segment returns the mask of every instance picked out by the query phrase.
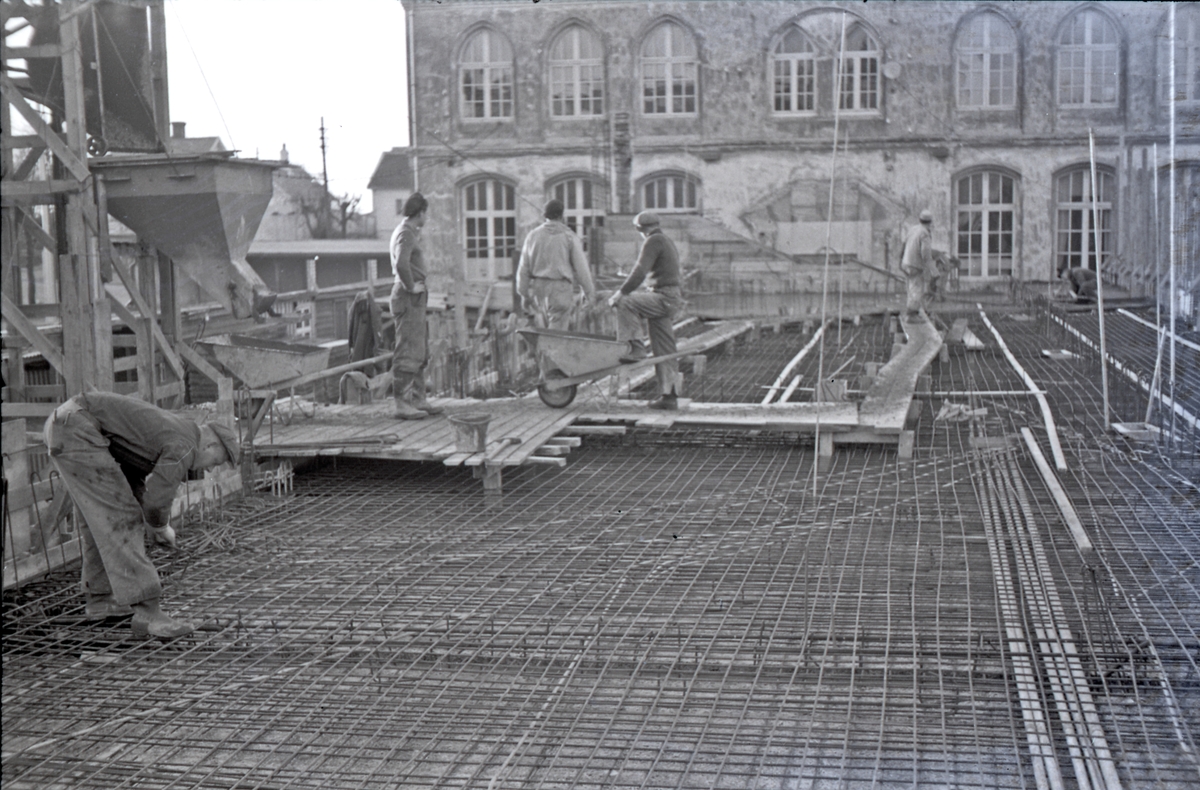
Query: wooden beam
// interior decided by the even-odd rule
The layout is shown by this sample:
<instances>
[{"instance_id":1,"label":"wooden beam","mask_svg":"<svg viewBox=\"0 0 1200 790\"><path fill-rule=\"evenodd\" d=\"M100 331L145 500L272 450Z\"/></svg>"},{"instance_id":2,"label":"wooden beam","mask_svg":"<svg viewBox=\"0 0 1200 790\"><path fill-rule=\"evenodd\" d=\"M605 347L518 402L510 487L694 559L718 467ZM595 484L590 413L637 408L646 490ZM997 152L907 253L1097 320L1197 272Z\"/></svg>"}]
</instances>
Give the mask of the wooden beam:
<instances>
[{"instance_id":1,"label":"wooden beam","mask_svg":"<svg viewBox=\"0 0 1200 790\"><path fill-rule=\"evenodd\" d=\"M25 316L18 305L13 302L7 294L0 294L2 298L2 317L44 357L56 371L62 374L64 362L62 349L57 347L39 331L37 327Z\"/></svg>"},{"instance_id":2,"label":"wooden beam","mask_svg":"<svg viewBox=\"0 0 1200 790\"><path fill-rule=\"evenodd\" d=\"M23 227L32 234L37 241L47 250L57 256L57 245L56 240L45 231L42 227L29 213L26 207L18 205L13 208L18 212L22 219Z\"/></svg>"},{"instance_id":3,"label":"wooden beam","mask_svg":"<svg viewBox=\"0 0 1200 790\"><path fill-rule=\"evenodd\" d=\"M11 181L5 179L4 196L5 203L11 203L18 200L51 197L57 194L70 193L76 193L82 191L85 186L80 182L61 179L55 179L43 181Z\"/></svg>"},{"instance_id":4,"label":"wooden beam","mask_svg":"<svg viewBox=\"0 0 1200 790\"><path fill-rule=\"evenodd\" d=\"M208 360L185 343L180 343L177 347L178 352L185 361L194 367L211 380L219 384L224 379L228 377L211 364Z\"/></svg>"},{"instance_id":5,"label":"wooden beam","mask_svg":"<svg viewBox=\"0 0 1200 790\"><path fill-rule=\"evenodd\" d=\"M117 256L111 254L110 249L110 257L112 268L116 271L142 315L150 319L150 326L155 340L159 345L164 357L170 365L180 380L184 379L186 375L186 369L181 359L164 335L156 320L155 315L143 297L131 273Z\"/></svg>"},{"instance_id":6,"label":"wooden beam","mask_svg":"<svg viewBox=\"0 0 1200 790\"><path fill-rule=\"evenodd\" d=\"M21 114L39 136L79 182L85 182L90 176L90 171L85 161L81 160L69 146L46 122L41 116L26 100L8 74L0 71L0 92L4 93L4 98ZM8 184L6 190L11 189L12 185Z\"/></svg>"}]
</instances>

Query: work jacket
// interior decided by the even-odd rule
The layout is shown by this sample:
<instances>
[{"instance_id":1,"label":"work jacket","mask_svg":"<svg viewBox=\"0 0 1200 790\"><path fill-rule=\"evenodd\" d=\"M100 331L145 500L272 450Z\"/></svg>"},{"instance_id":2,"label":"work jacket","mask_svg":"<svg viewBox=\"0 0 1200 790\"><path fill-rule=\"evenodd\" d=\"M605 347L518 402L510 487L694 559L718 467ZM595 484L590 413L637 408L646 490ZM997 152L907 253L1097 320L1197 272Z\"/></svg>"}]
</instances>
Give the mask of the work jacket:
<instances>
[{"instance_id":1,"label":"work jacket","mask_svg":"<svg viewBox=\"0 0 1200 790\"><path fill-rule=\"evenodd\" d=\"M590 300L594 300L594 285L590 270L578 236L561 221L547 219L527 235L522 248L517 271L517 292L524 298L528 299L530 279L541 279L560 280L579 285Z\"/></svg>"},{"instance_id":2,"label":"work jacket","mask_svg":"<svg viewBox=\"0 0 1200 790\"><path fill-rule=\"evenodd\" d=\"M681 271L677 249L672 241L662 232L661 228L655 227L645 238L640 249L637 264L620 288L621 293L626 294L632 293L645 281L650 290L659 291L668 287L679 287L681 283Z\"/></svg>"},{"instance_id":3,"label":"work jacket","mask_svg":"<svg viewBox=\"0 0 1200 790\"><path fill-rule=\"evenodd\" d=\"M401 286L403 290L411 292L416 284L425 282L427 273L422 252L419 246L421 230L410 222L410 218L406 217L394 230L389 241L390 258L396 284Z\"/></svg>"},{"instance_id":4,"label":"work jacket","mask_svg":"<svg viewBox=\"0 0 1200 790\"><path fill-rule=\"evenodd\" d=\"M101 433L109 442L108 450L121 467L143 509L147 522L155 528L168 524L172 502L179 484L184 481L196 462L201 439L199 426L191 419L162 409L136 398L108 392L92 392L78 396L79 402L96 423Z\"/></svg>"},{"instance_id":5,"label":"work jacket","mask_svg":"<svg viewBox=\"0 0 1200 790\"><path fill-rule=\"evenodd\" d=\"M910 227L907 233L902 254L901 269L907 274L913 275L920 274L937 274L933 266L932 237L930 228L923 223Z\"/></svg>"}]
</instances>

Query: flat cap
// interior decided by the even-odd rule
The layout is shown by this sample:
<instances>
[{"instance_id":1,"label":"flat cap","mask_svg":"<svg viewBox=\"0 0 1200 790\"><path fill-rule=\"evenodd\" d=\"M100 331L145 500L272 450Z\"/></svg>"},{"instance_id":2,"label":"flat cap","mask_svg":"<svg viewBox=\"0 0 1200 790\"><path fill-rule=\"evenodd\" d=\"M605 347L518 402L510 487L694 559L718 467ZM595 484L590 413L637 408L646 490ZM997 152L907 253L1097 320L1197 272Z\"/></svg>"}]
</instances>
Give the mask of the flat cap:
<instances>
[{"instance_id":1,"label":"flat cap","mask_svg":"<svg viewBox=\"0 0 1200 790\"><path fill-rule=\"evenodd\" d=\"M240 455L241 447L236 432L229 427L221 423L213 422L209 422L201 426L211 429L224 447L231 462L236 466L240 459Z\"/></svg>"},{"instance_id":2,"label":"flat cap","mask_svg":"<svg viewBox=\"0 0 1200 790\"><path fill-rule=\"evenodd\" d=\"M931 212L927 209L921 211L919 217L920 222L925 223L933 223L933 216Z\"/></svg>"},{"instance_id":3,"label":"flat cap","mask_svg":"<svg viewBox=\"0 0 1200 790\"><path fill-rule=\"evenodd\" d=\"M647 228L660 226L660 219L656 213L647 210L639 213L634 219L634 225L639 228Z\"/></svg>"}]
</instances>

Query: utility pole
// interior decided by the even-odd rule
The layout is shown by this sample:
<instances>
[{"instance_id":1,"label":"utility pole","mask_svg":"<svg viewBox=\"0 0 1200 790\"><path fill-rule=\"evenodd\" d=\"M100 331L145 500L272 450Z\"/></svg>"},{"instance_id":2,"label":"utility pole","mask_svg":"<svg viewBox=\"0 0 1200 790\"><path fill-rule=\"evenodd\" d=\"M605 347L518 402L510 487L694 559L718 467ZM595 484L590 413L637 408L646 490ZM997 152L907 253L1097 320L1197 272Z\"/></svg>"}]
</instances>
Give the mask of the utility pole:
<instances>
[{"instance_id":1,"label":"utility pole","mask_svg":"<svg viewBox=\"0 0 1200 790\"><path fill-rule=\"evenodd\" d=\"M329 184L326 157L326 142L324 120L321 116L320 129L320 140L322 156L323 184L327 199L329 195Z\"/></svg>"}]
</instances>

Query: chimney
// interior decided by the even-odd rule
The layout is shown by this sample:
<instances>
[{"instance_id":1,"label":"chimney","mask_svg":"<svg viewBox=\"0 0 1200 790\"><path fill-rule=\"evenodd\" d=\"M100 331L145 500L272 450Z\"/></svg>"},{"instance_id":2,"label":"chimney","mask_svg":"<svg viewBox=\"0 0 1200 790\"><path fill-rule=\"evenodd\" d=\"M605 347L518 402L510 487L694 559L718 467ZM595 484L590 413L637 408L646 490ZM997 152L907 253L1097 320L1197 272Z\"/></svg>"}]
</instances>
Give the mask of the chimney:
<instances>
[{"instance_id":1,"label":"chimney","mask_svg":"<svg viewBox=\"0 0 1200 790\"><path fill-rule=\"evenodd\" d=\"M171 122L171 137L177 139L182 139L186 137L185 129L186 125L186 122Z\"/></svg>"},{"instance_id":2,"label":"chimney","mask_svg":"<svg viewBox=\"0 0 1200 790\"><path fill-rule=\"evenodd\" d=\"M289 156L286 144L283 144L280 153L279 158L283 163L287 164L289 161Z\"/></svg>"}]
</instances>

